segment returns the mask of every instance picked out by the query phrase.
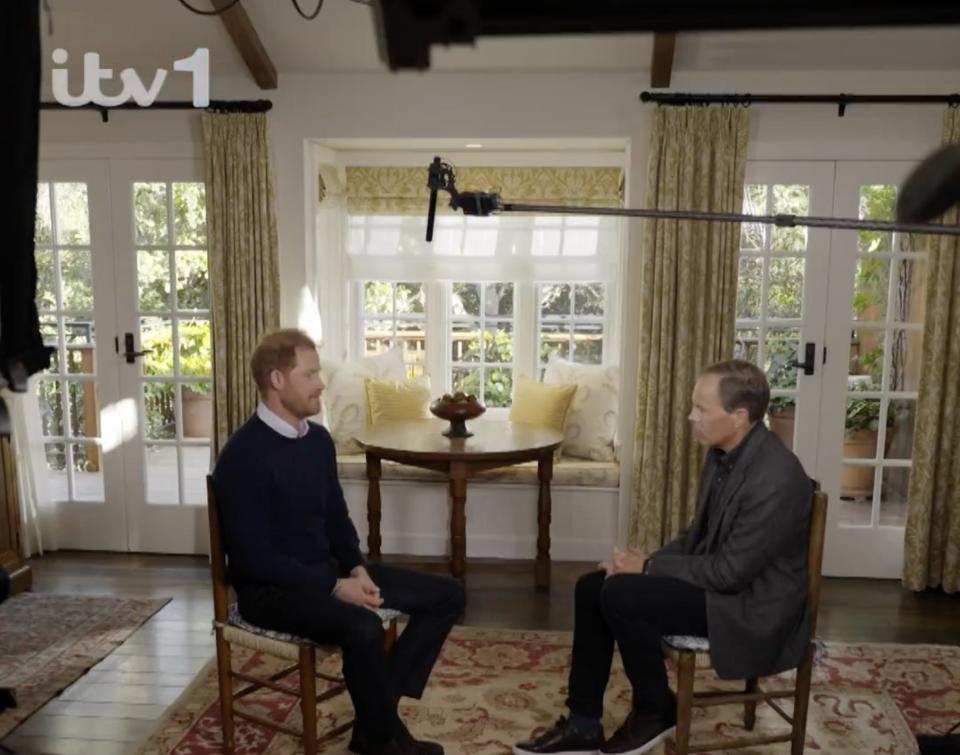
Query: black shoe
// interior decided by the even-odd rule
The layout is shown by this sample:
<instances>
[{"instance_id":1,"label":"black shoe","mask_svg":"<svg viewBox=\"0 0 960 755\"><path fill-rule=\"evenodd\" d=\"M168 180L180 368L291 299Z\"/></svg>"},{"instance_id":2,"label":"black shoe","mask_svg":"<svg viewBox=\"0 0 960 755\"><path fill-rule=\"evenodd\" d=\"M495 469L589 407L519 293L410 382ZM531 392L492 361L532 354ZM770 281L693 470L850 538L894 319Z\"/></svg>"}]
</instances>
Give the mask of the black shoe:
<instances>
[{"instance_id":1,"label":"black shoe","mask_svg":"<svg viewBox=\"0 0 960 755\"><path fill-rule=\"evenodd\" d=\"M401 721L395 737L385 746L379 748L371 747L364 733L355 726L348 747L349 751L358 755L394 755L394 753L405 755L444 755L444 749L439 743L415 739L405 724Z\"/></svg>"},{"instance_id":2,"label":"black shoe","mask_svg":"<svg viewBox=\"0 0 960 755\"><path fill-rule=\"evenodd\" d=\"M638 755L647 752L666 739L673 737L676 729L676 717L675 708L668 708L664 714L632 711L621 726L599 751L605 755Z\"/></svg>"},{"instance_id":3,"label":"black shoe","mask_svg":"<svg viewBox=\"0 0 960 755\"><path fill-rule=\"evenodd\" d=\"M526 741L520 742L513 746L513 755L537 755L541 754L564 755L579 755L583 753L596 753L603 744L603 738L602 729L593 735L585 735L577 731L565 717L561 716L555 724L541 734Z\"/></svg>"}]
</instances>

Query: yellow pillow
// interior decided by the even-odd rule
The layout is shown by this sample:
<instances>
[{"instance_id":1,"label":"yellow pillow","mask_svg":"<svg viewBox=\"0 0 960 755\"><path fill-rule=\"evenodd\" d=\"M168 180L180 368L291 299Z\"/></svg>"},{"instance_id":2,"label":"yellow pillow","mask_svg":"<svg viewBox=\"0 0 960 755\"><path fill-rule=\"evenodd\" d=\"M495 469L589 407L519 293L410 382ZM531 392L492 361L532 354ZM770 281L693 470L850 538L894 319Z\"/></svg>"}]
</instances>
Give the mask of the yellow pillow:
<instances>
[{"instance_id":1,"label":"yellow pillow","mask_svg":"<svg viewBox=\"0 0 960 755\"><path fill-rule=\"evenodd\" d=\"M430 397L429 382L420 378L416 378L398 381L377 379L368 377L363 379L367 403L367 426L375 426L383 423L424 418L429 417L428 408Z\"/></svg>"},{"instance_id":2,"label":"yellow pillow","mask_svg":"<svg viewBox=\"0 0 960 755\"><path fill-rule=\"evenodd\" d=\"M564 432L571 404L578 388L577 384L543 384L521 377L516 385L509 417L512 422L533 424Z\"/></svg>"}]
</instances>

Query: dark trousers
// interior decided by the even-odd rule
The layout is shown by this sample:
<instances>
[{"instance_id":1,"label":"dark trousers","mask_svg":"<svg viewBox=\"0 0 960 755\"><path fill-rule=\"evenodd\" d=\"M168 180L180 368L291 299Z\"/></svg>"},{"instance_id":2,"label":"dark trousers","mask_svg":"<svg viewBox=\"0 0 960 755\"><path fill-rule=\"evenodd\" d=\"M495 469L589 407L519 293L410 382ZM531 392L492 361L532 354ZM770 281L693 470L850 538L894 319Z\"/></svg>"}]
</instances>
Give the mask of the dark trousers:
<instances>
[{"instance_id":1,"label":"dark trousers","mask_svg":"<svg viewBox=\"0 0 960 755\"><path fill-rule=\"evenodd\" d=\"M397 724L397 700L402 696L420 698L447 635L464 610L465 597L461 584L449 577L371 563L366 566L371 577L380 589L384 608L395 609L409 615L408 624L401 634L388 661L384 652L384 631L381 621L373 611L344 602L334 596L313 590L269 587L247 588L238 591L239 609L245 620L264 628L298 635L322 644L339 645L342 649L344 678L354 706L358 727L372 744L381 744L393 737Z\"/></svg>"},{"instance_id":2,"label":"dark trousers","mask_svg":"<svg viewBox=\"0 0 960 755\"><path fill-rule=\"evenodd\" d=\"M647 575L616 575L606 578L605 572L597 571L582 576L577 582L575 594L575 625L567 704L570 710L585 717L602 718L604 693L609 679L615 644L619 647L625 670L633 689L633 706L637 711L662 713L674 702L669 689L661 642L662 635L681 634L707 636L705 594L703 590L675 578Z\"/></svg>"}]
</instances>

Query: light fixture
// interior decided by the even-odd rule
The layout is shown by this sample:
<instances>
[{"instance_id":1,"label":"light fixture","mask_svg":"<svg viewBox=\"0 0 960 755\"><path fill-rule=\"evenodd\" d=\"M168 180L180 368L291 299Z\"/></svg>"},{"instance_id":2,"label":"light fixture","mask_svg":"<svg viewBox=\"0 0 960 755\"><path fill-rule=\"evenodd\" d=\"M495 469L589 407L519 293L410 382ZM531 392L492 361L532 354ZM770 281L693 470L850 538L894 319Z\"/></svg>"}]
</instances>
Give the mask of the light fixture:
<instances>
[{"instance_id":1,"label":"light fixture","mask_svg":"<svg viewBox=\"0 0 960 755\"><path fill-rule=\"evenodd\" d=\"M469 149L479 149L483 148L484 145L480 143L468 143L464 146Z\"/></svg>"}]
</instances>

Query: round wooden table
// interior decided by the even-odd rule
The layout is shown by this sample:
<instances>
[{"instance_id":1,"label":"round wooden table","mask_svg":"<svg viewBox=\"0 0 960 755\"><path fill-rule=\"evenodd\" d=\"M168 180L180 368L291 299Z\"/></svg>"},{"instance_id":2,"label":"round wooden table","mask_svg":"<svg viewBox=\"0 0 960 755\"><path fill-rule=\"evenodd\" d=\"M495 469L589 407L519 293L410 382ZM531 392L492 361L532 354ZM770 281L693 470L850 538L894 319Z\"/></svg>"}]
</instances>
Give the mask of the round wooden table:
<instances>
[{"instance_id":1,"label":"round wooden table","mask_svg":"<svg viewBox=\"0 0 960 755\"><path fill-rule=\"evenodd\" d=\"M550 485L552 477L554 452L564 440L561 432L538 426L482 419L470 421L467 428L475 434L468 438L449 439L440 433L449 426L445 420L424 419L385 424L369 428L356 438L365 452L368 483L368 555L373 560L381 557L381 507L380 482L383 459L440 472L448 477L451 505L451 574L457 578L464 578L466 562L466 480L485 470L532 461L538 461L538 531L535 569L536 587L546 589L550 583L550 536L551 504Z\"/></svg>"}]
</instances>

